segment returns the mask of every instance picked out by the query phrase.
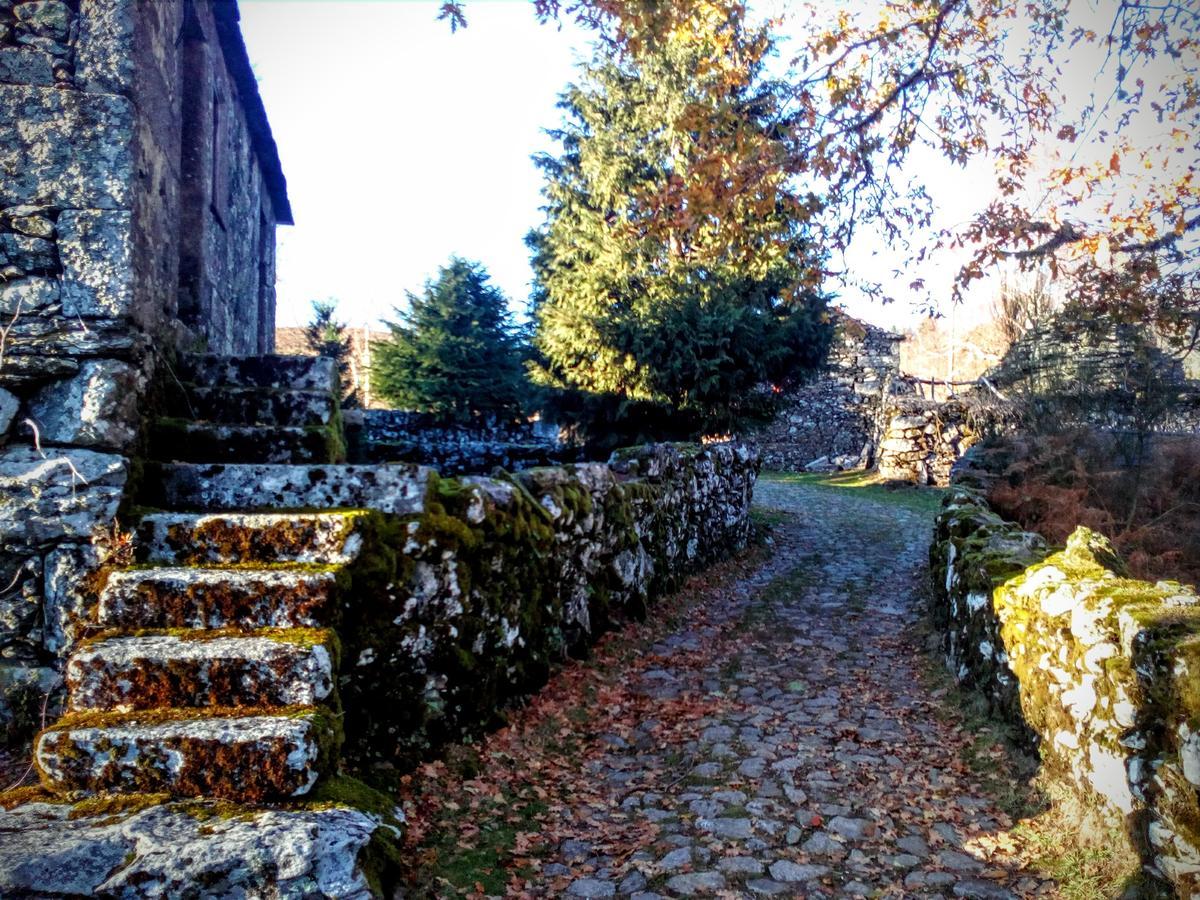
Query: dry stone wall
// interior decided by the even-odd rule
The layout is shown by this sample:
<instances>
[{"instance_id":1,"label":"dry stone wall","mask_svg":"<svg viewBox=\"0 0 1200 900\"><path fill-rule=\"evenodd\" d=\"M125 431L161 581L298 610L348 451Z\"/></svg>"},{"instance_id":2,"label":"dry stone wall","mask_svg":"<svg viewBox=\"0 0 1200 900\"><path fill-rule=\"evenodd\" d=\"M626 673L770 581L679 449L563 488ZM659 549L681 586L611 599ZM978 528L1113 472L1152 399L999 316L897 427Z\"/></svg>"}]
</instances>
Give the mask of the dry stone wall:
<instances>
[{"instance_id":1,"label":"dry stone wall","mask_svg":"<svg viewBox=\"0 0 1200 900\"><path fill-rule=\"evenodd\" d=\"M888 405L884 419L886 423L879 449L876 464L879 474L886 479L941 486L949 484L952 466L978 438L965 405L955 400L940 402L924 400L910 396Z\"/></svg>"},{"instance_id":2,"label":"dry stone wall","mask_svg":"<svg viewBox=\"0 0 1200 900\"><path fill-rule=\"evenodd\" d=\"M786 471L851 469L873 465L881 433L884 400L895 391L907 392L908 386L899 380L899 336L839 313L834 337L824 370L815 380L791 393L777 419L757 436L766 468Z\"/></svg>"},{"instance_id":3,"label":"dry stone wall","mask_svg":"<svg viewBox=\"0 0 1200 900\"><path fill-rule=\"evenodd\" d=\"M999 518L975 492L959 487L949 495L938 518L931 553L935 622L942 635L946 662L958 679L986 694L996 711L1028 728L1037 742L1044 766L1056 778L1075 787L1086 804L1106 811L1153 872L1169 881L1183 898L1200 895L1200 600L1192 589L1172 582L1146 583L1124 577L1120 561L1104 538L1081 527L1062 550L1052 552L1040 537Z\"/></svg>"},{"instance_id":4,"label":"dry stone wall","mask_svg":"<svg viewBox=\"0 0 1200 900\"><path fill-rule=\"evenodd\" d=\"M640 615L651 600L674 586L686 574L745 545L750 535L749 507L760 460L754 450L741 445L690 446L655 445L619 452L608 462L528 469L508 478L467 477L449 480L416 466L410 476L425 488L412 492L415 512L399 517L367 516L360 521L365 549L347 569L341 636L344 652L340 692L346 710L347 755L368 766L414 760L432 746L490 724L508 699L541 685L553 661L583 647L612 622Z\"/></svg>"}]
</instances>

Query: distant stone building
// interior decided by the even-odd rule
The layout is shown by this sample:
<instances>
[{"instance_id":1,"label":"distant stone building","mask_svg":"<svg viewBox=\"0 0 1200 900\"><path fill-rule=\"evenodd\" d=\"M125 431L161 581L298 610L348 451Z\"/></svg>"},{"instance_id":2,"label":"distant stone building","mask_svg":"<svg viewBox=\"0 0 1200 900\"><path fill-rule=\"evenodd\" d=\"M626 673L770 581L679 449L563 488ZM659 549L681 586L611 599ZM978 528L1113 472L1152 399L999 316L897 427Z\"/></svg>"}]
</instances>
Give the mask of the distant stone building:
<instances>
[{"instance_id":1,"label":"distant stone building","mask_svg":"<svg viewBox=\"0 0 1200 900\"><path fill-rule=\"evenodd\" d=\"M110 527L143 446L145 410L153 407L150 387L167 379L164 369L178 349L247 354L269 352L274 346L275 228L292 220L284 177L238 24L238 6L231 0L0 0L0 385L0 733L13 715L3 701L12 685L49 677L65 643L62 624L75 596L97 526Z\"/></svg>"}]
</instances>

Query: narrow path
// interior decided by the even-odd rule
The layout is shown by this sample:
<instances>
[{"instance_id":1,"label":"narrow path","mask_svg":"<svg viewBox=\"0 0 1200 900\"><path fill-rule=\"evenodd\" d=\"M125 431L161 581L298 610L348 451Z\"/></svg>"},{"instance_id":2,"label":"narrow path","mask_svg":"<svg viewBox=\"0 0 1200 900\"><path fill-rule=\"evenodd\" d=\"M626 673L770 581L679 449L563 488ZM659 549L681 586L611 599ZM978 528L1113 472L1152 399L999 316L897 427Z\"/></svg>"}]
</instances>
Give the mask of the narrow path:
<instances>
[{"instance_id":1,"label":"narrow path","mask_svg":"<svg viewBox=\"0 0 1200 900\"><path fill-rule=\"evenodd\" d=\"M569 673L484 748L483 779L523 797L522 774L542 801L532 814L518 799L506 807L528 817L516 827L517 860L507 863L505 892L516 896L573 897L944 896L993 898L1054 894L1054 886L1005 862L989 838L1013 825L962 760L969 739L939 714L941 700L921 677L929 659L919 645L920 606L931 511L843 491L764 480L757 489L757 505L776 522L771 551L744 571L686 589L690 599L646 646L641 631L600 649L598 667ZM565 732L547 726L574 694L585 698L567 710ZM496 890L480 881L463 892L485 897ZM454 895L447 882L432 882L427 891Z\"/></svg>"}]
</instances>

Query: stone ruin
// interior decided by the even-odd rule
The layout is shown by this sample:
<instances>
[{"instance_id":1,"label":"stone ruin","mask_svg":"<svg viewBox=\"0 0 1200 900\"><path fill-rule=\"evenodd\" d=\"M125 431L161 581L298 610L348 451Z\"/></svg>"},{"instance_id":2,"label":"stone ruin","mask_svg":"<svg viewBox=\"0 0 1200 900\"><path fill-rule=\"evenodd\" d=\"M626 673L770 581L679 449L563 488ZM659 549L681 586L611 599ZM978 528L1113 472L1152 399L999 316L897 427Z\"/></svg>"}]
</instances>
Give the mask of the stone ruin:
<instances>
[{"instance_id":1,"label":"stone ruin","mask_svg":"<svg viewBox=\"0 0 1200 900\"><path fill-rule=\"evenodd\" d=\"M403 821L390 800L360 781L413 764L440 744L488 726L508 701L541 685L556 660L581 649L610 623L634 616L688 573L745 545L758 457L744 445L651 446L620 452L613 459L456 478L417 464L346 463L348 439L331 361L271 355L274 330L274 227L291 220L285 184L230 1L0 0L0 418L0 738L17 748L32 736L35 779L0 795L0 896L242 896L363 898L383 895Z\"/></svg>"},{"instance_id":2,"label":"stone ruin","mask_svg":"<svg viewBox=\"0 0 1200 900\"><path fill-rule=\"evenodd\" d=\"M875 468L887 479L939 485L949 484L950 468L976 437L961 403L924 400L917 389L918 382L900 372L899 344L904 337L836 311L834 339L825 367L815 380L792 392L776 420L756 436L767 468L785 471L836 471Z\"/></svg>"}]
</instances>

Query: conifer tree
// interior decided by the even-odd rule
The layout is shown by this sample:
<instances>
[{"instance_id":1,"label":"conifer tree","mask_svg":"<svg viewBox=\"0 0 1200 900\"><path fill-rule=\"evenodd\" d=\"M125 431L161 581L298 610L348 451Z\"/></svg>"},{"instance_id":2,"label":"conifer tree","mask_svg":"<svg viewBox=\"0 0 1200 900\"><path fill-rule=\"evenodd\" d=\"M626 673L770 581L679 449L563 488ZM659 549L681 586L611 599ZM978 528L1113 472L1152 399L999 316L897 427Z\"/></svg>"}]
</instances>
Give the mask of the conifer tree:
<instances>
[{"instance_id":1,"label":"conifer tree","mask_svg":"<svg viewBox=\"0 0 1200 900\"><path fill-rule=\"evenodd\" d=\"M716 92L707 80L722 78L726 67L711 62L729 47L745 47L718 27L706 32L668 35L653 52L628 58L603 50L561 99L567 122L552 135L561 143L561 154L536 159L545 175L546 223L529 237L535 273L535 380L551 389L556 416L591 444L613 444L649 438L682 438L741 429L771 417L779 389L805 376L818 365L827 346L826 299L818 290L820 264L803 235L812 200L793 191L783 159L786 148L772 137L781 106L776 86L761 76L761 58L770 47L762 36L749 78ZM681 178L695 176L697 161L710 158L712 145L730 140L758 147L755 166L706 172L721 200L708 207L688 205ZM724 22L724 29L744 29L740 18ZM663 227L663 207L670 207L669 226Z\"/></svg>"},{"instance_id":2,"label":"conifer tree","mask_svg":"<svg viewBox=\"0 0 1200 900\"><path fill-rule=\"evenodd\" d=\"M519 416L525 381L521 350L504 295L491 283L483 266L454 256L418 294L408 293L408 309L397 309L397 321L387 323L392 336L375 350L373 373L378 393L399 407L430 414L440 421L468 424L486 416L510 422Z\"/></svg>"},{"instance_id":3,"label":"conifer tree","mask_svg":"<svg viewBox=\"0 0 1200 900\"><path fill-rule=\"evenodd\" d=\"M354 398L354 385L349 383L350 355L352 351L351 340L347 333L345 323L337 321L335 316L337 303L333 298L325 301L312 301L313 317L305 328L305 343L318 356L333 359L336 363L343 394L343 405L352 405Z\"/></svg>"}]
</instances>

